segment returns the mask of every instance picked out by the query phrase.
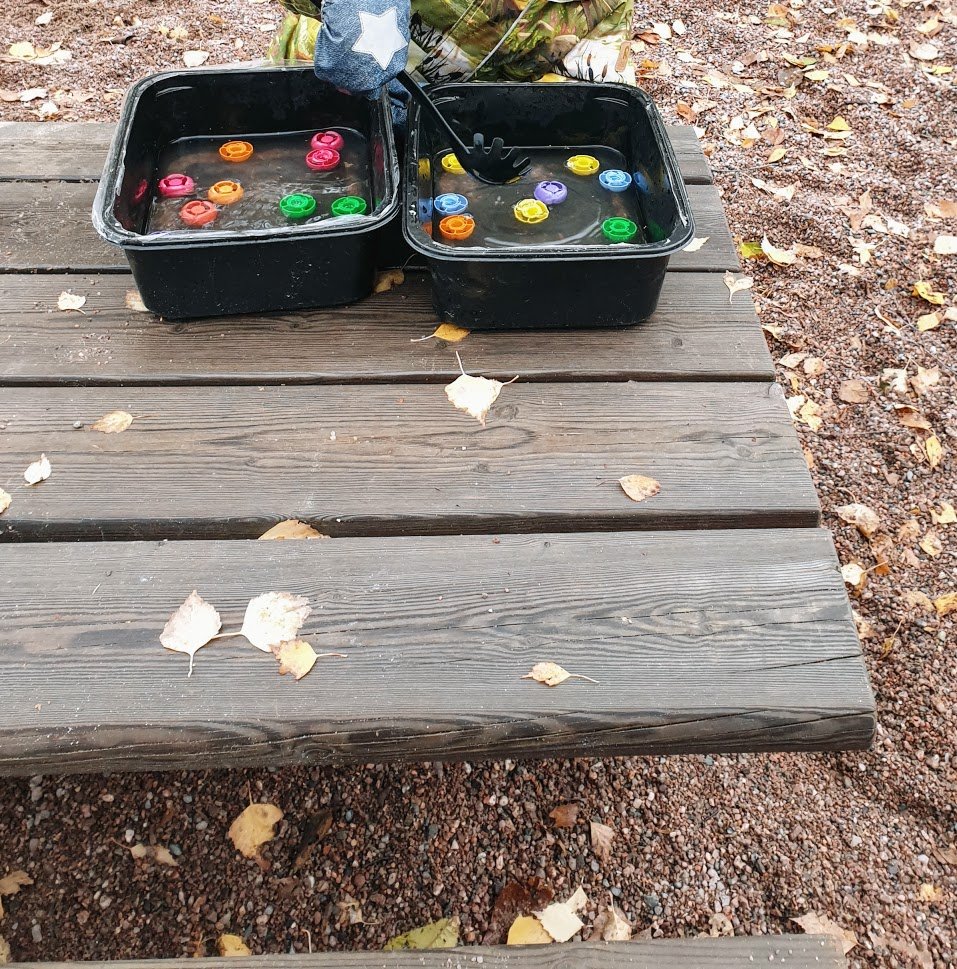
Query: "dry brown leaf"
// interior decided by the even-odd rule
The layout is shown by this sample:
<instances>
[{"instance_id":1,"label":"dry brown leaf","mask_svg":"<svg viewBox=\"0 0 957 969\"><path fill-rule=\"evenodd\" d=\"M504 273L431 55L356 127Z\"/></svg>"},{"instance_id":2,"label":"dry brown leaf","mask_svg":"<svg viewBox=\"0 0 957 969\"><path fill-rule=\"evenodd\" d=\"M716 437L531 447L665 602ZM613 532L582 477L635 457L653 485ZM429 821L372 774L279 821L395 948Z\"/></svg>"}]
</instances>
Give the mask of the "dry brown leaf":
<instances>
[{"instance_id":1,"label":"dry brown leaf","mask_svg":"<svg viewBox=\"0 0 957 969\"><path fill-rule=\"evenodd\" d=\"M498 397L504 385L501 381L478 376L473 376L463 372L456 380L446 386L445 391L450 402L458 409L463 411L480 422L484 427L489 409Z\"/></svg>"},{"instance_id":2,"label":"dry brown leaf","mask_svg":"<svg viewBox=\"0 0 957 969\"><path fill-rule=\"evenodd\" d=\"M699 251L708 241L710 237L696 237L682 250L691 253Z\"/></svg>"},{"instance_id":3,"label":"dry brown leaf","mask_svg":"<svg viewBox=\"0 0 957 969\"><path fill-rule=\"evenodd\" d=\"M855 933L842 927L836 922L827 916L812 912L808 913L802 916L791 919L796 923L809 935L825 935L836 939L841 944L844 956L851 951L858 943Z\"/></svg>"},{"instance_id":4,"label":"dry brown leaf","mask_svg":"<svg viewBox=\"0 0 957 969\"><path fill-rule=\"evenodd\" d=\"M924 209L927 214L933 218L957 218L957 200L940 199L936 201L929 201L924 203Z\"/></svg>"},{"instance_id":5,"label":"dry brown leaf","mask_svg":"<svg viewBox=\"0 0 957 969\"><path fill-rule=\"evenodd\" d=\"M943 549L942 543L936 532L929 529L919 543L919 547L931 558L936 558L942 553Z\"/></svg>"},{"instance_id":6,"label":"dry brown leaf","mask_svg":"<svg viewBox=\"0 0 957 969\"><path fill-rule=\"evenodd\" d=\"M405 277L404 270L395 268L380 272L377 276L374 288L374 293L381 293L389 291L405 282Z\"/></svg>"},{"instance_id":7,"label":"dry brown leaf","mask_svg":"<svg viewBox=\"0 0 957 969\"><path fill-rule=\"evenodd\" d=\"M0 936L0 965L5 965L10 963L12 958L12 954L10 946L2 936ZM0 910L0 914L2 914L2 910Z\"/></svg>"},{"instance_id":8,"label":"dry brown leaf","mask_svg":"<svg viewBox=\"0 0 957 969\"><path fill-rule=\"evenodd\" d=\"M160 642L165 648L186 654L190 657L189 674L191 676L195 653L219 633L222 624L219 613L194 590L183 603L169 618L160 636Z\"/></svg>"},{"instance_id":9,"label":"dry brown leaf","mask_svg":"<svg viewBox=\"0 0 957 969\"><path fill-rule=\"evenodd\" d=\"M901 424L911 429L928 430L931 428L930 422L916 409L908 405L899 404L895 404L894 409Z\"/></svg>"},{"instance_id":10,"label":"dry brown leaf","mask_svg":"<svg viewBox=\"0 0 957 969\"><path fill-rule=\"evenodd\" d=\"M275 827L284 815L283 810L270 803L263 802L250 804L233 822L228 831L228 836L236 848L244 857L257 860L261 865L260 848L275 837Z\"/></svg>"},{"instance_id":11,"label":"dry brown leaf","mask_svg":"<svg viewBox=\"0 0 957 969\"><path fill-rule=\"evenodd\" d=\"M24 473L24 478L27 484L31 486L49 478L52 472L52 468L50 463L45 454L41 454L40 458L36 461L30 464Z\"/></svg>"},{"instance_id":12,"label":"dry brown leaf","mask_svg":"<svg viewBox=\"0 0 957 969\"><path fill-rule=\"evenodd\" d=\"M863 535L869 538L875 534L880 527L880 519L876 512L865 504L853 503L837 507L836 512L842 520L856 526Z\"/></svg>"},{"instance_id":13,"label":"dry brown leaf","mask_svg":"<svg viewBox=\"0 0 957 969\"><path fill-rule=\"evenodd\" d=\"M582 674L571 673L553 662L542 662L534 665L530 672L520 678L525 679L531 679L551 687L556 686L570 678L582 679L597 684L595 680Z\"/></svg>"},{"instance_id":14,"label":"dry brown leaf","mask_svg":"<svg viewBox=\"0 0 957 969\"><path fill-rule=\"evenodd\" d=\"M109 434L122 432L129 428L135 418L129 413L122 410L118 410L106 414L100 418L91 425L92 430Z\"/></svg>"},{"instance_id":15,"label":"dry brown leaf","mask_svg":"<svg viewBox=\"0 0 957 969\"><path fill-rule=\"evenodd\" d=\"M943 617L957 611L957 592L950 592L944 594L933 600L933 606L938 616Z\"/></svg>"},{"instance_id":16,"label":"dry brown leaf","mask_svg":"<svg viewBox=\"0 0 957 969\"><path fill-rule=\"evenodd\" d=\"M773 245L765 235L761 243L761 248L769 260L774 264L784 266L793 264L796 260L797 256L793 248L785 250Z\"/></svg>"},{"instance_id":17,"label":"dry brown leaf","mask_svg":"<svg viewBox=\"0 0 957 969\"><path fill-rule=\"evenodd\" d=\"M291 540L324 539L330 536L321 533L311 526L298 520L290 519L278 523L259 536L259 540Z\"/></svg>"},{"instance_id":18,"label":"dry brown leaf","mask_svg":"<svg viewBox=\"0 0 957 969\"><path fill-rule=\"evenodd\" d=\"M303 624L312 611L307 598L286 592L266 592L252 599L247 606L240 634L244 636L257 648L267 653L282 643L296 639Z\"/></svg>"},{"instance_id":19,"label":"dry brown leaf","mask_svg":"<svg viewBox=\"0 0 957 969\"><path fill-rule=\"evenodd\" d=\"M555 940L546 932L541 922L533 916L520 915L513 922L509 929L507 938L506 945L511 946L549 944Z\"/></svg>"},{"instance_id":20,"label":"dry brown leaf","mask_svg":"<svg viewBox=\"0 0 957 969\"><path fill-rule=\"evenodd\" d=\"M957 523L957 509L950 503L945 501L941 503L941 511L931 508L931 519L934 524L947 525Z\"/></svg>"},{"instance_id":21,"label":"dry brown leaf","mask_svg":"<svg viewBox=\"0 0 957 969\"><path fill-rule=\"evenodd\" d=\"M137 860L153 860L160 864L170 867L178 867L178 864L171 852L166 847L160 846L149 846L142 843L139 843L130 847L130 852L133 858Z\"/></svg>"},{"instance_id":22,"label":"dry brown leaf","mask_svg":"<svg viewBox=\"0 0 957 969\"><path fill-rule=\"evenodd\" d=\"M902 594L902 599L908 609L916 609L923 612L932 613L935 611L935 606L933 601L924 592L917 590L907 590Z\"/></svg>"},{"instance_id":23,"label":"dry brown leaf","mask_svg":"<svg viewBox=\"0 0 957 969\"><path fill-rule=\"evenodd\" d=\"M846 403L857 404L868 402L870 396L868 384L864 380L856 379L844 380L840 385L838 393L839 398Z\"/></svg>"},{"instance_id":24,"label":"dry brown leaf","mask_svg":"<svg viewBox=\"0 0 957 969\"><path fill-rule=\"evenodd\" d=\"M575 803L567 803L558 806L549 812L549 817L553 820L555 827L563 829L572 828L575 826L579 809L579 805Z\"/></svg>"},{"instance_id":25,"label":"dry brown leaf","mask_svg":"<svg viewBox=\"0 0 957 969\"><path fill-rule=\"evenodd\" d=\"M183 63L188 68L196 68L206 63L210 56L209 52L201 50L186 50L183 55Z\"/></svg>"},{"instance_id":26,"label":"dry brown leaf","mask_svg":"<svg viewBox=\"0 0 957 969\"><path fill-rule=\"evenodd\" d=\"M729 303L731 302L735 293L750 289L753 285L753 277L747 276L736 277L734 273L727 271L723 276L725 284L729 290Z\"/></svg>"},{"instance_id":27,"label":"dry brown leaf","mask_svg":"<svg viewBox=\"0 0 957 969\"><path fill-rule=\"evenodd\" d=\"M808 357L803 364L803 369L806 374L810 376L818 376L824 373L827 367L826 363L821 357Z\"/></svg>"},{"instance_id":28,"label":"dry brown leaf","mask_svg":"<svg viewBox=\"0 0 957 969\"><path fill-rule=\"evenodd\" d=\"M618 482L625 493L632 501L639 502L658 494L661 489L660 483L654 478L638 474L631 474L618 479Z\"/></svg>"},{"instance_id":29,"label":"dry brown leaf","mask_svg":"<svg viewBox=\"0 0 957 969\"><path fill-rule=\"evenodd\" d=\"M0 897L18 894L20 888L34 884L33 879L24 871L19 869L10 872L2 878L0 878Z\"/></svg>"},{"instance_id":30,"label":"dry brown leaf","mask_svg":"<svg viewBox=\"0 0 957 969\"><path fill-rule=\"evenodd\" d=\"M633 927L617 910L611 901L608 908L602 911L596 919L596 926L600 921L600 938L607 942L622 942L631 940L633 933Z\"/></svg>"},{"instance_id":31,"label":"dry brown leaf","mask_svg":"<svg viewBox=\"0 0 957 969\"><path fill-rule=\"evenodd\" d=\"M598 857L604 862L608 862L610 857L611 845L616 833L612 827L595 821L590 821L590 837L593 850Z\"/></svg>"},{"instance_id":32,"label":"dry brown leaf","mask_svg":"<svg viewBox=\"0 0 957 969\"><path fill-rule=\"evenodd\" d=\"M9 508L12 501L11 495L0 487L0 514L2 514Z\"/></svg>"},{"instance_id":33,"label":"dry brown leaf","mask_svg":"<svg viewBox=\"0 0 957 969\"><path fill-rule=\"evenodd\" d=\"M145 305L140 294L137 290L128 290L125 295L125 306L132 311L137 312L150 312Z\"/></svg>"},{"instance_id":34,"label":"dry brown leaf","mask_svg":"<svg viewBox=\"0 0 957 969\"><path fill-rule=\"evenodd\" d=\"M465 328L457 326L451 323L441 323L430 336L448 343L457 343L462 341L469 335L470 331Z\"/></svg>"},{"instance_id":35,"label":"dry brown leaf","mask_svg":"<svg viewBox=\"0 0 957 969\"><path fill-rule=\"evenodd\" d=\"M86 297L81 295L74 294L64 290L59 296L57 302L58 309L62 311L80 311L86 302Z\"/></svg>"},{"instance_id":36,"label":"dry brown leaf","mask_svg":"<svg viewBox=\"0 0 957 969\"><path fill-rule=\"evenodd\" d=\"M713 938L726 937L730 937L734 935L734 929L733 924L729 918L723 913L713 913L709 919L709 928L708 935Z\"/></svg>"},{"instance_id":37,"label":"dry brown leaf","mask_svg":"<svg viewBox=\"0 0 957 969\"><path fill-rule=\"evenodd\" d=\"M220 936L217 942L218 953L222 957L239 957L252 955L251 951L239 935L226 933Z\"/></svg>"},{"instance_id":38,"label":"dry brown leaf","mask_svg":"<svg viewBox=\"0 0 957 969\"><path fill-rule=\"evenodd\" d=\"M578 887L573 895L565 901L553 903L535 914L548 935L556 942L566 942L583 929L584 924L577 914L587 903L588 899L582 887Z\"/></svg>"}]
</instances>

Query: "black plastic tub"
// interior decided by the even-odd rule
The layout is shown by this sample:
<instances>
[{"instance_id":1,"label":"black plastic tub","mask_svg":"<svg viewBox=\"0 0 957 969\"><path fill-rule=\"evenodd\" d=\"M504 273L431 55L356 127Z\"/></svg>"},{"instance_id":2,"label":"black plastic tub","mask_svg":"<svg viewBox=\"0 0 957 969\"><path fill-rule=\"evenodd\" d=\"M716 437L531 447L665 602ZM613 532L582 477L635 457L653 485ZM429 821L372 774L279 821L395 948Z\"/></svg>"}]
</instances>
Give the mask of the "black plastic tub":
<instances>
[{"instance_id":1,"label":"black plastic tub","mask_svg":"<svg viewBox=\"0 0 957 969\"><path fill-rule=\"evenodd\" d=\"M645 93L632 87L605 83L503 84L444 84L430 93L454 128L467 137L480 130L488 142L497 135L510 145L533 149L532 157L545 159L530 174L493 196L469 175L459 174L456 182L439 162L448 148L441 135L415 107L411 110L405 164L403 230L410 245L426 257L431 274L434 304L441 319L468 328L612 327L636 324L654 313L671 254L685 247L695 235L693 219L674 153L655 105ZM602 192L575 181L582 177L560 168L552 175L578 194L575 209L549 206L550 238L538 224L508 229L515 199L530 198L552 155L558 161L582 152L592 152L626 171L632 181L623 193ZM470 238L448 241L440 236L433 198L451 191L474 196L466 214L475 214L475 232ZM594 231L603 209L611 217L626 210L638 234L629 242L612 242ZM579 234L572 224L578 216L592 228ZM483 215L471 210L482 200Z\"/></svg>"},{"instance_id":2,"label":"black plastic tub","mask_svg":"<svg viewBox=\"0 0 957 969\"><path fill-rule=\"evenodd\" d=\"M372 292L381 233L399 211L399 171L387 98L372 100L346 95L318 81L309 67L217 69L157 74L136 83L128 93L94 205L93 222L103 239L124 249L145 306L167 318L288 310L350 303ZM330 191L304 163L310 131L340 130L356 141L355 171L366 197L366 214L333 215L320 206L313 217L297 221L278 217L278 198L255 198L256 186L244 183L244 204L253 198L271 218L247 225L236 219L240 206L230 206L230 217L199 228L175 224L154 232L158 180L165 176L160 160L174 156L179 146L210 139L274 142L303 137L302 184L289 184L289 193ZM206 179L243 180L243 166L212 156ZM206 184L197 178L195 199L206 200ZM270 171L265 154L259 157L261 172Z\"/></svg>"}]
</instances>

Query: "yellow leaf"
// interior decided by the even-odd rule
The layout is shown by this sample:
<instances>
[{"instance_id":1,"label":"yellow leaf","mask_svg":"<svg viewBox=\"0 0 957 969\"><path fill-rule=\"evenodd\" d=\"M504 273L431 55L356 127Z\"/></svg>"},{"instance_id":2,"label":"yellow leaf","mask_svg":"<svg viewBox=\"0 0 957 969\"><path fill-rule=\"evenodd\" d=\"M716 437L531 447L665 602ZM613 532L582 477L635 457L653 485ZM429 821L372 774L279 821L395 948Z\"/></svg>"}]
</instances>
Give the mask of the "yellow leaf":
<instances>
[{"instance_id":1,"label":"yellow leaf","mask_svg":"<svg viewBox=\"0 0 957 969\"><path fill-rule=\"evenodd\" d=\"M220 936L217 943L219 955L223 957L238 957L252 955L251 951L240 936L226 933Z\"/></svg>"},{"instance_id":2,"label":"yellow leaf","mask_svg":"<svg viewBox=\"0 0 957 969\"><path fill-rule=\"evenodd\" d=\"M247 606L240 634L246 637L257 648L267 653L282 643L296 639L303 624L311 612L307 598L286 592L266 592L252 599Z\"/></svg>"},{"instance_id":3,"label":"yellow leaf","mask_svg":"<svg viewBox=\"0 0 957 969\"><path fill-rule=\"evenodd\" d=\"M772 263L779 265L792 265L796 260L796 253L791 249L785 250L775 246L764 236L761 243L761 249Z\"/></svg>"},{"instance_id":4,"label":"yellow leaf","mask_svg":"<svg viewBox=\"0 0 957 969\"><path fill-rule=\"evenodd\" d=\"M24 473L24 478L27 484L31 486L49 478L52 472L52 468L50 463L45 454L41 454L40 458L36 461L30 464Z\"/></svg>"},{"instance_id":5,"label":"yellow leaf","mask_svg":"<svg viewBox=\"0 0 957 969\"><path fill-rule=\"evenodd\" d=\"M619 479L619 483L625 494L635 502L639 502L656 495L660 492L661 487L659 482L653 478L638 474L630 474Z\"/></svg>"},{"instance_id":6,"label":"yellow leaf","mask_svg":"<svg viewBox=\"0 0 957 969\"><path fill-rule=\"evenodd\" d=\"M275 837L275 826L284 816L283 810L270 803L261 802L248 805L232 823L228 831L228 836L238 851L246 858L260 860L260 848Z\"/></svg>"},{"instance_id":7,"label":"yellow leaf","mask_svg":"<svg viewBox=\"0 0 957 969\"><path fill-rule=\"evenodd\" d=\"M504 385L500 381L479 376L473 376L463 372L456 380L446 386L445 391L450 402L458 409L463 411L476 419L485 427L488 412L500 393Z\"/></svg>"},{"instance_id":8,"label":"yellow leaf","mask_svg":"<svg viewBox=\"0 0 957 969\"><path fill-rule=\"evenodd\" d=\"M11 495L0 487L0 514L2 514L9 508L12 501Z\"/></svg>"},{"instance_id":9,"label":"yellow leaf","mask_svg":"<svg viewBox=\"0 0 957 969\"><path fill-rule=\"evenodd\" d=\"M74 294L70 292L64 291L59 295L57 303L58 309L62 311L80 311L86 302L86 297L81 295Z\"/></svg>"},{"instance_id":10,"label":"yellow leaf","mask_svg":"<svg viewBox=\"0 0 957 969\"><path fill-rule=\"evenodd\" d=\"M20 41L12 44L8 49L8 53L11 57L22 60L34 59L37 55L33 43L26 41Z\"/></svg>"},{"instance_id":11,"label":"yellow leaf","mask_svg":"<svg viewBox=\"0 0 957 969\"><path fill-rule=\"evenodd\" d=\"M571 897L565 901L552 903L543 910L535 914L548 935L557 942L566 942L583 929L584 924L577 914L586 904L588 900L583 888L579 886Z\"/></svg>"},{"instance_id":12,"label":"yellow leaf","mask_svg":"<svg viewBox=\"0 0 957 969\"><path fill-rule=\"evenodd\" d=\"M258 540L278 540L322 539L330 537L321 533L311 526L298 520L290 519L279 522L260 536Z\"/></svg>"},{"instance_id":13,"label":"yellow leaf","mask_svg":"<svg viewBox=\"0 0 957 969\"><path fill-rule=\"evenodd\" d=\"M929 557L934 558L938 557L943 551L943 547L939 537L933 530L929 530L919 542L919 546Z\"/></svg>"},{"instance_id":14,"label":"yellow leaf","mask_svg":"<svg viewBox=\"0 0 957 969\"><path fill-rule=\"evenodd\" d=\"M551 936L547 933L539 920L533 916L518 916L514 921L509 929L506 944L510 946L548 944L554 941Z\"/></svg>"},{"instance_id":15,"label":"yellow leaf","mask_svg":"<svg viewBox=\"0 0 957 969\"><path fill-rule=\"evenodd\" d=\"M787 149L778 145L769 153L767 161L769 164L773 164L783 159L787 153Z\"/></svg>"},{"instance_id":16,"label":"yellow leaf","mask_svg":"<svg viewBox=\"0 0 957 969\"><path fill-rule=\"evenodd\" d=\"M957 235L940 235L936 237L934 244L934 253L942 255L952 255L957 254Z\"/></svg>"},{"instance_id":17,"label":"yellow leaf","mask_svg":"<svg viewBox=\"0 0 957 969\"><path fill-rule=\"evenodd\" d=\"M827 126L827 130L832 131L850 131L851 129L849 125L843 117L838 114Z\"/></svg>"},{"instance_id":18,"label":"yellow leaf","mask_svg":"<svg viewBox=\"0 0 957 969\"><path fill-rule=\"evenodd\" d=\"M121 410L117 410L109 413L100 418L91 425L92 430L108 434L122 432L129 428L134 419L132 415L125 411Z\"/></svg>"},{"instance_id":19,"label":"yellow leaf","mask_svg":"<svg viewBox=\"0 0 957 969\"><path fill-rule=\"evenodd\" d=\"M934 600L934 607L938 615L942 617L957 611L957 592L951 592L943 595Z\"/></svg>"},{"instance_id":20,"label":"yellow leaf","mask_svg":"<svg viewBox=\"0 0 957 969\"><path fill-rule=\"evenodd\" d=\"M942 305L945 301L946 297L944 293L936 291L932 289L932 284L924 281L918 281L913 284L912 295L920 298L934 305Z\"/></svg>"},{"instance_id":21,"label":"yellow leaf","mask_svg":"<svg viewBox=\"0 0 957 969\"><path fill-rule=\"evenodd\" d=\"M413 930L389 940L384 947L384 951L435 949L443 949L454 948L458 943L460 921L456 915L451 918L445 918Z\"/></svg>"},{"instance_id":22,"label":"yellow leaf","mask_svg":"<svg viewBox=\"0 0 957 969\"><path fill-rule=\"evenodd\" d=\"M829 76L829 71L822 69L818 69L805 72L804 76L809 80L817 82L826 80Z\"/></svg>"},{"instance_id":23,"label":"yellow leaf","mask_svg":"<svg viewBox=\"0 0 957 969\"><path fill-rule=\"evenodd\" d=\"M939 440L936 435L932 435L924 442L929 464L932 470L939 465L943 454L943 448Z\"/></svg>"},{"instance_id":24,"label":"yellow leaf","mask_svg":"<svg viewBox=\"0 0 957 969\"><path fill-rule=\"evenodd\" d=\"M137 290L128 290L125 295L125 306L132 311L137 312L150 312L145 305L140 294Z\"/></svg>"},{"instance_id":25,"label":"yellow leaf","mask_svg":"<svg viewBox=\"0 0 957 969\"><path fill-rule=\"evenodd\" d=\"M729 290L729 303L731 302L735 293L749 289L753 286L753 278L749 276L736 277L732 272L728 271L723 276L725 284Z\"/></svg>"},{"instance_id":26,"label":"yellow leaf","mask_svg":"<svg viewBox=\"0 0 957 969\"><path fill-rule=\"evenodd\" d=\"M880 519L876 512L866 505L857 503L840 506L835 510L842 520L856 526L863 535L868 538L874 535L880 527Z\"/></svg>"},{"instance_id":27,"label":"yellow leaf","mask_svg":"<svg viewBox=\"0 0 957 969\"><path fill-rule=\"evenodd\" d=\"M0 879L0 897L14 895L18 893L21 887L28 886L34 884L33 880L24 870L15 870Z\"/></svg>"},{"instance_id":28,"label":"yellow leaf","mask_svg":"<svg viewBox=\"0 0 957 969\"><path fill-rule=\"evenodd\" d=\"M940 324L941 320L940 316L936 313L932 313L921 315L918 319L916 325L919 332L923 332L934 329Z\"/></svg>"},{"instance_id":29,"label":"yellow leaf","mask_svg":"<svg viewBox=\"0 0 957 969\"><path fill-rule=\"evenodd\" d=\"M761 259L765 258L761 243L756 241L743 241L737 246L742 259Z\"/></svg>"},{"instance_id":30,"label":"yellow leaf","mask_svg":"<svg viewBox=\"0 0 957 969\"><path fill-rule=\"evenodd\" d=\"M939 512L933 508L931 511L931 517L934 524L947 525L957 523L957 510L953 505L948 502L942 502L941 509Z\"/></svg>"},{"instance_id":31,"label":"yellow leaf","mask_svg":"<svg viewBox=\"0 0 957 969\"><path fill-rule=\"evenodd\" d=\"M439 339L447 343L458 343L465 339L470 333L468 329L449 323L441 323L433 332L432 337Z\"/></svg>"},{"instance_id":32,"label":"yellow leaf","mask_svg":"<svg viewBox=\"0 0 957 969\"><path fill-rule=\"evenodd\" d=\"M919 900L927 902L936 902L941 900L943 896L942 889L931 883L924 883L920 885L919 894Z\"/></svg>"},{"instance_id":33,"label":"yellow leaf","mask_svg":"<svg viewBox=\"0 0 957 969\"><path fill-rule=\"evenodd\" d=\"M191 676L195 653L219 633L222 624L219 613L194 590L183 603L169 618L160 636L160 642L167 649L183 653L190 657L189 675Z\"/></svg>"},{"instance_id":34,"label":"yellow leaf","mask_svg":"<svg viewBox=\"0 0 957 969\"><path fill-rule=\"evenodd\" d=\"M11 962L12 955L11 948L4 938L0 935L0 965L5 965ZM2 916L2 906L0 906L0 916Z\"/></svg>"},{"instance_id":35,"label":"yellow leaf","mask_svg":"<svg viewBox=\"0 0 957 969\"><path fill-rule=\"evenodd\" d=\"M374 293L381 293L386 292L402 284L405 279L404 271L400 269L391 269L378 273L374 288Z\"/></svg>"},{"instance_id":36,"label":"yellow leaf","mask_svg":"<svg viewBox=\"0 0 957 969\"><path fill-rule=\"evenodd\" d=\"M808 399L803 403L798 412L799 418L815 433L819 430L823 423L821 416L821 408L815 401Z\"/></svg>"},{"instance_id":37,"label":"yellow leaf","mask_svg":"<svg viewBox=\"0 0 957 969\"><path fill-rule=\"evenodd\" d=\"M298 639L283 643L273 649L279 664L279 675L291 673L297 681L303 678L313 667L320 654L316 653L310 643ZM337 656L345 658L343 653L325 653L321 656Z\"/></svg>"},{"instance_id":38,"label":"yellow leaf","mask_svg":"<svg viewBox=\"0 0 957 969\"><path fill-rule=\"evenodd\" d=\"M584 675L571 673L553 662L542 662L534 665L528 674L523 675L521 679L531 679L551 687L555 687L570 678L582 679L592 683L598 682Z\"/></svg>"}]
</instances>

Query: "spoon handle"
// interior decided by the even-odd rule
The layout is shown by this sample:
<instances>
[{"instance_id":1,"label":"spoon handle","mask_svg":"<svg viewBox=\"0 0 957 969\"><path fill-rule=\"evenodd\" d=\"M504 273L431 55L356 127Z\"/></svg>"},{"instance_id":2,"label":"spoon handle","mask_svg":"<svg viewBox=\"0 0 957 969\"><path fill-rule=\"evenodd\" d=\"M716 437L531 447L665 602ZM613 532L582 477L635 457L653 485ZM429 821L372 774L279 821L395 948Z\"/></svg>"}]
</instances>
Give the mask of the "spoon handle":
<instances>
[{"instance_id":1,"label":"spoon handle","mask_svg":"<svg viewBox=\"0 0 957 969\"><path fill-rule=\"evenodd\" d=\"M464 166L469 164L468 149L452 128L439 110L420 86L405 70L399 72L396 78L399 82L409 93L423 111L444 131L451 142L453 151Z\"/></svg>"}]
</instances>

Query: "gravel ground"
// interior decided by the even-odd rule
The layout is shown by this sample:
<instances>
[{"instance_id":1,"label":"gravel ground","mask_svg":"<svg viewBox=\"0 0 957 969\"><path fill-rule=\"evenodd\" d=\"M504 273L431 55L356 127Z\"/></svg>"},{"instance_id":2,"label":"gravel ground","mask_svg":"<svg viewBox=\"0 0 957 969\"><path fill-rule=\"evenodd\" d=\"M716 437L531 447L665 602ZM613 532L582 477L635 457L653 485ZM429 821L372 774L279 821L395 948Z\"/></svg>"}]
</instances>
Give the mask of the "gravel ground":
<instances>
[{"instance_id":1,"label":"gravel ground","mask_svg":"<svg viewBox=\"0 0 957 969\"><path fill-rule=\"evenodd\" d=\"M858 937L851 965L931 967L957 962L957 877L955 616L938 616L931 601L956 589L954 536L944 503L956 501L954 376L957 257L934 253L936 236L957 234L957 221L939 201L956 199L957 100L948 68L957 62L955 12L934 2L832 8L820 3L697 9L666 0L636 9L640 75L668 118L698 124L737 240L802 250L790 266L750 258L743 263L785 387L841 559L868 570L862 587L851 589L879 708L880 729L872 752L850 755L778 755L366 768L157 774L0 782L0 873L24 868L36 883L3 900L8 913L0 928L19 960L212 954L221 931L239 932L254 952L378 948L391 936L441 916L458 915L463 942L500 941L489 921L494 899L509 880L537 877L560 899L582 883L591 900L586 923L610 894L639 933L668 937L720 930L726 915L737 934L794 931L790 918L812 911L829 916ZM20 5L0 18L0 50L20 40L70 49L72 61L44 66L0 61L0 87L6 99L34 86L47 89L31 101L0 101L0 118L111 119L123 88L139 74L181 62L185 49L209 51L211 64L262 55L277 10L248 0L198 0L177 6L162 0ZM226 831L250 798L276 803L286 812L262 868L235 852ZM332 825L303 863L293 866L304 832L328 808ZM127 847L140 842L170 847L179 867L133 860ZM870 540L836 510L862 502L879 517ZM607 861L594 854L587 834L592 819L616 830ZM557 829L548 812L568 801L580 805L575 827ZM911 294L916 280L942 295L937 306ZM789 202L752 183L753 178L796 191ZM33 24L46 8L55 13L49 25Z\"/></svg>"}]
</instances>

